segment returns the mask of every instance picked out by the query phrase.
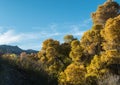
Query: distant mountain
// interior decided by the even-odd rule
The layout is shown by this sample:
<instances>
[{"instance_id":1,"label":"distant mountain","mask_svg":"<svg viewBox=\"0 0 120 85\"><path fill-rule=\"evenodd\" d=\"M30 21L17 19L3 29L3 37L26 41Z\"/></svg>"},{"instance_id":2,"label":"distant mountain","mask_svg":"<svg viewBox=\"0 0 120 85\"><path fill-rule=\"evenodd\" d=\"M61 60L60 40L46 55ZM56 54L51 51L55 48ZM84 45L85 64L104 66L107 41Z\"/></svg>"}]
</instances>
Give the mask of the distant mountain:
<instances>
[{"instance_id":1,"label":"distant mountain","mask_svg":"<svg viewBox=\"0 0 120 85\"><path fill-rule=\"evenodd\" d=\"M0 53L11 53L20 54L21 52L25 52L29 54L32 53L37 53L38 51L30 49L28 50L24 50L20 48L17 46L5 45L0 45Z\"/></svg>"},{"instance_id":2,"label":"distant mountain","mask_svg":"<svg viewBox=\"0 0 120 85\"><path fill-rule=\"evenodd\" d=\"M32 53L37 53L38 51L30 49L26 50L23 51L29 54Z\"/></svg>"}]
</instances>

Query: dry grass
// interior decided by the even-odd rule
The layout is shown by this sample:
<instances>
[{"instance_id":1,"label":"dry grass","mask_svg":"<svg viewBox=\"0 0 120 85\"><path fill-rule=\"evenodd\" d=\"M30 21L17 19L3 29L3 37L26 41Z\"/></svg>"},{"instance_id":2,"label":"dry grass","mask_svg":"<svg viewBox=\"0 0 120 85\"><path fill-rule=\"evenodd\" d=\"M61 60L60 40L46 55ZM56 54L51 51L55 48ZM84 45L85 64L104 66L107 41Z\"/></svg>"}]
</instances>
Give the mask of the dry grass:
<instances>
[{"instance_id":1,"label":"dry grass","mask_svg":"<svg viewBox=\"0 0 120 85\"><path fill-rule=\"evenodd\" d=\"M109 73L105 74L102 78L99 79L98 84L99 85L120 85L120 76L111 74Z\"/></svg>"}]
</instances>

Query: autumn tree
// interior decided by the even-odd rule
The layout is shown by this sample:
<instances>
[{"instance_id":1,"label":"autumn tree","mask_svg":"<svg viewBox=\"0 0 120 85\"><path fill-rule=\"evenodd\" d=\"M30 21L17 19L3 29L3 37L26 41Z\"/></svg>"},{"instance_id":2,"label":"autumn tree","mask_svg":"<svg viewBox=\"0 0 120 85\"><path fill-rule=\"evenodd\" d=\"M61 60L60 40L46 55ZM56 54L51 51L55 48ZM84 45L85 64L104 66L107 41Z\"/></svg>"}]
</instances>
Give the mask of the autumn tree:
<instances>
[{"instance_id":1,"label":"autumn tree","mask_svg":"<svg viewBox=\"0 0 120 85\"><path fill-rule=\"evenodd\" d=\"M72 59L72 63L69 65L67 67L64 71L60 73L58 80L60 85L85 85L85 77L86 69L84 63L85 57L84 59L83 55L82 51L83 53L83 48L81 47L80 42L79 40L73 40L71 43L71 49L69 57Z\"/></svg>"},{"instance_id":2,"label":"autumn tree","mask_svg":"<svg viewBox=\"0 0 120 85\"><path fill-rule=\"evenodd\" d=\"M65 42L61 44L60 47L60 54L62 54L66 56L69 56L69 54L71 50L71 44L67 43L66 44Z\"/></svg>"},{"instance_id":3,"label":"autumn tree","mask_svg":"<svg viewBox=\"0 0 120 85\"><path fill-rule=\"evenodd\" d=\"M120 14L120 7L118 3L113 1L114 0L108 0L102 5L98 6L98 8L96 12L92 13L92 15L93 23L96 24L105 25L107 19L116 17L117 16Z\"/></svg>"},{"instance_id":4,"label":"autumn tree","mask_svg":"<svg viewBox=\"0 0 120 85\"><path fill-rule=\"evenodd\" d=\"M59 41L51 39L48 39L44 41L42 45L42 49L40 50L45 50L49 47L53 47L57 49L60 44Z\"/></svg>"},{"instance_id":5,"label":"autumn tree","mask_svg":"<svg viewBox=\"0 0 120 85\"><path fill-rule=\"evenodd\" d=\"M94 23L93 27L89 30L86 32L85 32L80 41L73 37L73 35L68 35L64 36L64 40L65 42L61 44L57 41L52 39L48 39L44 41L42 47L41 51L38 52L39 61L43 63L46 71L48 72L48 74L56 76L57 80L58 78L59 85L96 85L98 84L98 80L104 75L109 72L116 75L120 74L118 68L115 68L119 66L120 64L120 40L119 42L120 36L120 17L119 13L120 9L119 4L115 2L112 0L107 0L103 5L99 6L96 12L92 14L93 23Z\"/></svg>"},{"instance_id":6,"label":"autumn tree","mask_svg":"<svg viewBox=\"0 0 120 85\"><path fill-rule=\"evenodd\" d=\"M83 56L83 49L80 44L80 41L76 40L74 40L73 42L72 40L71 46L72 48L70 54L70 58L71 58L73 62L80 62L84 61Z\"/></svg>"},{"instance_id":7,"label":"autumn tree","mask_svg":"<svg viewBox=\"0 0 120 85\"><path fill-rule=\"evenodd\" d=\"M101 56L95 55L91 61L90 65L88 65L86 69L87 69L87 73L85 75L86 81L88 85L99 85L97 84L100 77L104 74L108 72L108 70L106 68L106 63L103 61L101 61Z\"/></svg>"},{"instance_id":8,"label":"autumn tree","mask_svg":"<svg viewBox=\"0 0 120 85\"><path fill-rule=\"evenodd\" d=\"M59 81L58 79L59 82L59 85L85 85L85 76L86 70L84 66L84 65L76 63L73 63L69 65L64 71L65 72L61 72L59 77Z\"/></svg>"},{"instance_id":9,"label":"autumn tree","mask_svg":"<svg viewBox=\"0 0 120 85\"><path fill-rule=\"evenodd\" d=\"M71 52L71 47L70 43L65 43L65 42L61 44L59 50L58 54L59 52L58 57L64 65L64 70L71 62L71 58L69 56L70 50Z\"/></svg>"},{"instance_id":10,"label":"autumn tree","mask_svg":"<svg viewBox=\"0 0 120 85\"><path fill-rule=\"evenodd\" d=\"M26 58L27 54L26 52L22 52L20 55L20 60L22 60Z\"/></svg>"},{"instance_id":11,"label":"autumn tree","mask_svg":"<svg viewBox=\"0 0 120 85\"><path fill-rule=\"evenodd\" d=\"M106 22L105 27L102 31L101 34L105 41L104 43L103 41L103 46L104 50L115 50L120 51L120 39L119 41L120 37L120 14L118 17L112 18L111 18Z\"/></svg>"},{"instance_id":12,"label":"autumn tree","mask_svg":"<svg viewBox=\"0 0 120 85\"><path fill-rule=\"evenodd\" d=\"M103 26L101 25L95 25L91 28L93 29L91 29L86 32L85 32L80 41L80 43L84 50L83 52L86 57L87 55L87 60L90 61L94 55L99 54L100 54L101 50L102 50L101 47L102 40L103 40L100 34L100 33L103 28Z\"/></svg>"},{"instance_id":13,"label":"autumn tree","mask_svg":"<svg viewBox=\"0 0 120 85\"><path fill-rule=\"evenodd\" d=\"M75 39L73 35L65 35L64 38L65 43L70 43L74 40L76 40L76 37Z\"/></svg>"},{"instance_id":14,"label":"autumn tree","mask_svg":"<svg viewBox=\"0 0 120 85\"><path fill-rule=\"evenodd\" d=\"M94 76L98 78L101 74L107 71L108 70L104 70L105 67L106 69L106 65L105 64L107 63L103 62L106 60L102 61L104 60L101 60L101 56L95 55L91 61L90 65L87 67L87 72L86 77L90 76Z\"/></svg>"},{"instance_id":15,"label":"autumn tree","mask_svg":"<svg viewBox=\"0 0 120 85\"><path fill-rule=\"evenodd\" d=\"M88 79L89 83L93 83L94 80L93 79L94 77L96 81L98 80L104 75L109 72L113 74L113 75L117 75L120 74L119 70L120 60L120 52L119 54L120 48L119 50L120 46L119 47L120 41L119 42L120 37L119 35L120 31L120 27L119 29L120 23L120 16L116 16L118 17L108 19L108 20L105 25L104 29L102 29L101 34L101 35L103 38L101 44L102 45L104 50L101 51L99 55L95 55L91 61L90 65L87 66L87 70L86 79Z\"/></svg>"},{"instance_id":16,"label":"autumn tree","mask_svg":"<svg viewBox=\"0 0 120 85\"><path fill-rule=\"evenodd\" d=\"M111 50L104 52L100 55L99 56L97 55L94 56L89 66L87 66L87 67L86 79L90 78L88 79L93 78L91 80L94 78L92 77L96 78L96 81L100 79L101 79L102 76L108 73L108 72L113 74L116 75L120 74L119 72L119 68L118 65L120 65L120 53L116 50ZM92 81L91 82L92 84Z\"/></svg>"},{"instance_id":17,"label":"autumn tree","mask_svg":"<svg viewBox=\"0 0 120 85\"><path fill-rule=\"evenodd\" d=\"M60 44L59 41L57 41L52 39L48 39L44 41L42 47L43 48L39 51L38 55L39 59L39 62L42 62L45 66L45 70L49 73L47 74L53 75L57 77L58 74L62 71L71 63L71 59L69 57L69 53L71 49L70 43L64 43Z\"/></svg>"},{"instance_id":18,"label":"autumn tree","mask_svg":"<svg viewBox=\"0 0 120 85\"><path fill-rule=\"evenodd\" d=\"M119 40L120 38L120 34L119 36L120 30L120 26L119 28L120 24L120 15L114 18L111 18L106 22L105 27L102 31L101 34L103 37L105 41L104 41L102 45L103 45L103 48L106 52L107 56L104 56L104 59L103 57L101 58L107 61L105 62L109 62L110 67L112 67L110 66L114 64L119 65L120 63L120 58L119 60L120 56L120 52L119 54L120 50L120 44L119 46L120 42ZM108 60L109 59L111 60Z\"/></svg>"}]
</instances>

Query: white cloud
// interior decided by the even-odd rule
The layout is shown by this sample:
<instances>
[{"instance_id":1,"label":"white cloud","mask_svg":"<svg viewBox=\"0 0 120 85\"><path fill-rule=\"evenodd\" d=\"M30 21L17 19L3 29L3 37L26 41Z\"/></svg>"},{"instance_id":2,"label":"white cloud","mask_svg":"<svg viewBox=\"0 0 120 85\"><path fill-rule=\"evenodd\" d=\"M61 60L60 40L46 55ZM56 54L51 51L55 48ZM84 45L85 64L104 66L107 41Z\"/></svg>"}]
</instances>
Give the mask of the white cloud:
<instances>
[{"instance_id":1,"label":"white cloud","mask_svg":"<svg viewBox=\"0 0 120 85\"><path fill-rule=\"evenodd\" d=\"M91 22L92 22L92 19L90 18L85 20L84 19L83 23L79 24L79 27L89 27Z\"/></svg>"},{"instance_id":2,"label":"white cloud","mask_svg":"<svg viewBox=\"0 0 120 85\"><path fill-rule=\"evenodd\" d=\"M71 31L69 31L69 33L78 38L82 38L81 37L88 28L89 30L90 25L92 21L90 17L89 19L87 19L83 21L81 22L83 23L71 25L70 26Z\"/></svg>"},{"instance_id":3,"label":"white cloud","mask_svg":"<svg viewBox=\"0 0 120 85\"><path fill-rule=\"evenodd\" d=\"M9 31L5 31L1 32L0 37L0 45L5 44L12 44L17 45L23 48L24 49L37 49L41 47L40 45L43 41L44 40L48 38L53 38L51 37L62 35L58 32L54 32L54 33L45 31L39 32L34 32L30 33L32 32L29 32L25 33L27 32L23 33L18 33L14 30L12 29L7 30Z\"/></svg>"},{"instance_id":4,"label":"white cloud","mask_svg":"<svg viewBox=\"0 0 120 85\"><path fill-rule=\"evenodd\" d=\"M47 32L41 32L36 34L40 34L38 35L42 38L44 38L47 37L45 38L50 37L59 36L63 34L64 33L56 32L49 32L45 31Z\"/></svg>"},{"instance_id":5,"label":"white cloud","mask_svg":"<svg viewBox=\"0 0 120 85\"><path fill-rule=\"evenodd\" d=\"M20 41L22 40L35 39L49 37L57 36L61 34L58 32L53 32L55 33L49 32L45 31L47 32L42 31L44 32L40 32L26 33L16 33L15 30L9 30L0 34L0 44L7 44Z\"/></svg>"},{"instance_id":6,"label":"white cloud","mask_svg":"<svg viewBox=\"0 0 120 85\"><path fill-rule=\"evenodd\" d=\"M4 27L0 27L0 44L8 44L17 45L23 48L24 49L35 49L39 50L37 49L41 48L41 45L43 41L49 38L51 38L59 40L61 42L63 42L63 37L68 34L71 34L77 38L80 39L83 34L90 25L89 25L91 21L91 19L86 19L88 20L83 21L83 23L74 25L72 24L55 24L55 23L48 26L47 28L41 29L40 28L31 32L26 32L22 33L16 32L16 30L11 29L11 27L8 29L9 28L5 29ZM82 29L83 28L85 29Z\"/></svg>"},{"instance_id":7,"label":"white cloud","mask_svg":"<svg viewBox=\"0 0 120 85\"><path fill-rule=\"evenodd\" d=\"M20 40L21 36L22 35L16 35L13 30L8 30L8 31L0 34L0 44L7 44L15 42L18 42Z\"/></svg>"},{"instance_id":8,"label":"white cloud","mask_svg":"<svg viewBox=\"0 0 120 85\"><path fill-rule=\"evenodd\" d=\"M83 31L82 32L78 26L73 26L71 27L72 29L70 33L74 35L75 36L76 36L80 37L84 34L85 30Z\"/></svg>"}]
</instances>

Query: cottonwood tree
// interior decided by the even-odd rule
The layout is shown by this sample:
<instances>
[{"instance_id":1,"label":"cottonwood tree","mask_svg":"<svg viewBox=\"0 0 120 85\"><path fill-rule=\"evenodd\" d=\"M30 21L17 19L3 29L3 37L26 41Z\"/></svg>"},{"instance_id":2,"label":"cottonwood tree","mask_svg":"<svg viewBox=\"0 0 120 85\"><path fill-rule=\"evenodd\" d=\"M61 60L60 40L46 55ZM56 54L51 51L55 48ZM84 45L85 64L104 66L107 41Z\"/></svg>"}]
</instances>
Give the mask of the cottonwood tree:
<instances>
[{"instance_id":1,"label":"cottonwood tree","mask_svg":"<svg viewBox=\"0 0 120 85\"><path fill-rule=\"evenodd\" d=\"M114 0L108 0L102 5L98 6L98 10L97 8L96 12L92 13L92 19L94 24L96 24L105 25L107 19L116 17L117 16L120 14L120 7L118 3L113 1Z\"/></svg>"},{"instance_id":2,"label":"cottonwood tree","mask_svg":"<svg viewBox=\"0 0 120 85\"><path fill-rule=\"evenodd\" d=\"M59 55L58 51L59 53L59 48L60 46L59 41L57 41L52 39L48 39L43 42L43 46L41 50L41 52L40 50L38 54L39 60L39 61L43 63L45 67L45 69L48 73L49 74L53 76L57 76L58 73L60 73L58 72L62 70L63 64L59 58L58 55L59 57L58 53Z\"/></svg>"},{"instance_id":3,"label":"cottonwood tree","mask_svg":"<svg viewBox=\"0 0 120 85\"><path fill-rule=\"evenodd\" d=\"M76 37L75 39L73 35L65 35L64 38L65 43L70 43L74 40L76 40Z\"/></svg>"},{"instance_id":4,"label":"cottonwood tree","mask_svg":"<svg viewBox=\"0 0 120 85\"><path fill-rule=\"evenodd\" d=\"M88 57L88 61L90 61L94 55L99 54L100 54L100 53L102 49L101 48L101 44L103 40L100 33L103 28L103 26L101 25L95 25L91 28L93 29L91 29L86 32L85 32L80 41L81 46L83 47L84 51L83 50L84 55Z\"/></svg>"},{"instance_id":5,"label":"cottonwood tree","mask_svg":"<svg viewBox=\"0 0 120 85\"><path fill-rule=\"evenodd\" d=\"M85 85L85 76L86 70L84 66L84 65L76 63L72 63L63 71L65 72L61 72L59 78L59 85Z\"/></svg>"},{"instance_id":6,"label":"cottonwood tree","mask_svg":"<svg viewBox=\"0 0 120 85\"><path fill-rule=\"evenodd\" d=\"M76 40L74 40L73 42L72 40L71 46L72 48L70 54L70 58L71 58L73 62L82 62L83 58L82 60L83 53L83 49L80 44L80 41Z\"/></svg>"},{"instance_id":7,"label":"cottonwood tree","mask_svg":"<svg viewBox=\"0 0 120 85\"><path fill-rule=\"evenodd\" d=\"M101 34L105 41L104 43L103 41L103 46L104 50L115 50L120 51L120 39L119 41L120 37L120 14L118 17L112 18L111 18L106 22L105 27L102 31Z\"/></svg>"}]
</instances>

